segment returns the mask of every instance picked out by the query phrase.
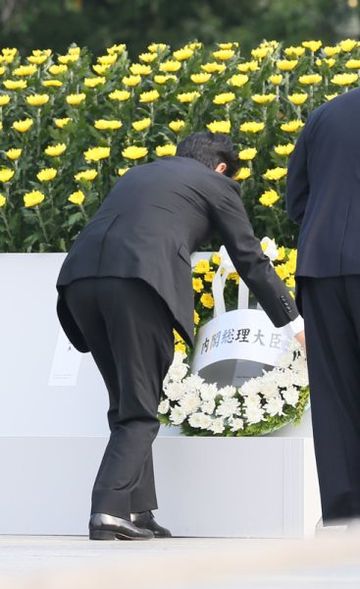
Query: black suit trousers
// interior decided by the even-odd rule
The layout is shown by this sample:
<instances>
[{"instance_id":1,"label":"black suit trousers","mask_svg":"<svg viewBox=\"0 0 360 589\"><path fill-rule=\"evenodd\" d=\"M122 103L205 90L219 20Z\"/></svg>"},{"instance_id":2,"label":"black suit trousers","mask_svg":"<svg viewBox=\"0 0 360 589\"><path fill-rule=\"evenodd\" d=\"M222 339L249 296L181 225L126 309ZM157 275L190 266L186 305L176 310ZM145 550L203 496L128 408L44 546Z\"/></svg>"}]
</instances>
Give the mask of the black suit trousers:
<instances>
[{"instance_id":1,"label":"black suit trousers","mask_svg":"<svg viewBox=\"0 0 360 589\"><path fill-rule=\"evenodd\" d=\"M89 278L75 281L66 287L65 298L71 312L104 379L109 395L108 419L111 433L93 488L91 513L104 513L129 519L129 514L157 508L152 459L152 445L159 428L157 413L163 380L173 359L174 344L173 331L173 320L166 304L151 286L139 279L108 278Z\"/></svg>"},{"instance_id":2,"label":"black suit trousers","mask_svg":"<svg viewBox=\"0 0 360 589\"><path fill-rule=\"evenodd\" d=\"M322 505L324 523L331 524L335 520L360 516L360 303L360 275L327 278L299 278L305 328L310 386L314 441Z\"/></svg>"}]
</instances>

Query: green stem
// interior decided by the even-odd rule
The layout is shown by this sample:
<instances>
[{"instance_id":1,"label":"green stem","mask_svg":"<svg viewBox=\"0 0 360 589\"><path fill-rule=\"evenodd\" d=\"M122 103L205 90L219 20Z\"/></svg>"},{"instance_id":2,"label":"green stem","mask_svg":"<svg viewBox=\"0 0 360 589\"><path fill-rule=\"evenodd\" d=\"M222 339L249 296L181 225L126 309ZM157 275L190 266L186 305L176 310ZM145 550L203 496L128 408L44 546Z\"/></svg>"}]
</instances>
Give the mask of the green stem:
<instances>
[{"instance_id":1,"label":"green stem","mask_svg":"<svg viewBox=\"0 0 360 589\"><path fill-rule=\"evenodd\" d=\"M16 250L15 245L12 233L5 213L1 208L0 210L0 214L3 220L6 231L8 235L10 244L14 251Z\"/></svg>"},{"instance_id":2,"label":"green stem","mask_svg":"<svg viewBox=\"0 0 360 589\"><path fill-rule=\"evenodd\" d=\"M48 235L46 230L45 225L42 218L40 210L38 206L35 206L35 212L38 218L39 222L41 228L47 244L49 243L49 240Z\"/></svg>"},{"instance_id":3,"label":"green stem","mask_svg":"<svg viewBox=\"0 0 360 589\"><path fill-rule=\"evenodd\" d=\"M88 215L87 214L83 205L81 204L80 203L80 208L85 220L88 221L89 219Z\"/></svg>"}]
</instances>

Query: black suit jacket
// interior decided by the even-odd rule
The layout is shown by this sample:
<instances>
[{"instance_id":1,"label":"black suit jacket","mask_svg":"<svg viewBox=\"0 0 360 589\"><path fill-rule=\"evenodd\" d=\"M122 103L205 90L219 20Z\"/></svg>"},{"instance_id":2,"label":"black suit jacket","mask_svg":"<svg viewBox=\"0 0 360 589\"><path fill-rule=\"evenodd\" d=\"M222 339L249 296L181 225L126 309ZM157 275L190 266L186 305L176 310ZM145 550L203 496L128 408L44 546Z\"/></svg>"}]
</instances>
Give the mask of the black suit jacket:
<instances>
[{"instance_id":1,"label":"black suit jacket","mask_svg":"<svg viewBox=\"0 0 360 589\"><path fill-rule=\"evenodd\" d=\"M296 307L288 291L273 269L267 256L263 254L259 241L255 237L240 197L238 183L210 169L192 158L170 157L132 168L115 185L93 218L77 237L64 262L57 283L59 293L58 314L65 331L75 346L82 351L89 350L68 309L63 294L63 288L75 280L88 277L131 277L143 279L155 289L167 304L174 318L174 326L189 344L193 344L193 311L194 305L190 254L214 233L218 231L238 272L252 291L276 326L283 326L298 316Z\"/></svg>"},{"instance_id":2,"label":"black suit jacket","mask_svg":"<svg viewBox=\"0 0 360 589\"><path fill-rule=\"evenodd\" d=\"M320 277L329 277L360 273L360 257L359 253L360 237L360 89L355 89L332 100L313 111L298 140L294 151L290 159L287 180L287 209L289 217L301 225L298 243L297 276Z\"/></svg>"}]
</instances>

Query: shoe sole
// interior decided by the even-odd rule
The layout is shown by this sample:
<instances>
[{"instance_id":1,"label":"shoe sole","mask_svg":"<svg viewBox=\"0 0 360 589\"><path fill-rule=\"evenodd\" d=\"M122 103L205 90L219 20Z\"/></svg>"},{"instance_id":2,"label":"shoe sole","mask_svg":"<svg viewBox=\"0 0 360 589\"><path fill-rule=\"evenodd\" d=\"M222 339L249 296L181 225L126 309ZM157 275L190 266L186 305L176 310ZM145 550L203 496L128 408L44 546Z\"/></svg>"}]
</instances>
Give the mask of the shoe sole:
<instances>
[{"instance_id":1,"label":"shoe sole","mask_svg":"<svg viewBox=\"0 0 360 589\"><path fill-rule=\"evenodd\" d=\"M153 536L145 537L139 537L127 536L126 534L115 532L104 530L91 530L89 533L89 540L112 541L119 540L134 541L149 540L153 539Z\"/></svg>"}]
</instances>

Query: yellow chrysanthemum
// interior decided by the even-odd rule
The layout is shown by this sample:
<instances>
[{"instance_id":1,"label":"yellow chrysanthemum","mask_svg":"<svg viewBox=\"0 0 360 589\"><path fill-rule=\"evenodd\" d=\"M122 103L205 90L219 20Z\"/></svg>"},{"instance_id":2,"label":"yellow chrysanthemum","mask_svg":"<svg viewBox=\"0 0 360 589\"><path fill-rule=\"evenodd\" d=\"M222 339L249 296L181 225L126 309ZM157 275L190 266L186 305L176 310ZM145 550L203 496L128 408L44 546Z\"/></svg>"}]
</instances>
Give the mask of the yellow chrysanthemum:
<instances>
[{"instance_id":1,"label":"yellow chrysanthemum","mask_svg":"<svg viewBox=\"0 0 360 589\"><path fill-rule=\"evenodd\" d=\"M159 157L174 156L176 152L176 145L172 144L165 144L167 145L157 146L156 149L156 155Z\"/></svg>"},{"instance_id":2,"label":"yellow chrysanthemum","mask_svg":"<svg viewBox=\"0 0 360 589\"><path fill-rule=\"evenodd\" d=\"M135 76L145 76L151 74L152 70L152 68L148 65L138 63L134 63L129 68L131 73Z\"/></svg>"},{"instance_id":3,"label":"yellow chrysanthemum","mask_svg":"<svg viewBox=\"0 0 360 589\"><path fill-rule=\"evenodd\" d=\"M65 55L62 55L58 56L58 60L60 64L65 64L72 63L76 62L79 58L79 56L78 55L74 55L69 54Z\"/></svg>"},{"instance_id":4,"label":"yellow chrysanthemum","mask_svg":"<svg viewBox=\"0 0 360 589\"><path fill-rule=\"evenodd\" d=\"M155 53L159 53L163 51L167 48L167 45L163 43L152 43L147 47L149 51L150 52Z\"/></svg>"},{"instance_id":5,"label":"yellow chrysanthemum","mask_svg":"<svg viewBox=\"0 0 360 589\"><path fill-rule=\"evenodd\" d=\"M289 288L295 288L295 284L296 285L294 274L286 279L286 286Z\"/></svg>"},{"instance_id":6,"label":"yellow chrysanthemum","mask_svg":"<svg viewBox=\"0 0 360 589\"><path fill-rule=\"evenodd\" d=\"M77 94L71 94L66 97L66 101L68 105L73 106L77 106L81 104L86 98L86 94L84 93L79 93Z\"/></svg>"},{"instance_id":7,"label":"yellow chrysanthemum","mask_svg":"<svg viewBox=\"0 0 360 589\"><path fill-rule=\"evenodd\" d=\"M257 61L256 60L252 60L250 61L241 63L237 65L237 69L241 72L243 73L254 72L260 69Z\"/></svg>"},{"instance_id":8,"label":"yellow chrysanthemum","mask_svg":"<svg viewBox=\"0 0 360 589\"><path fill-rule=\"evenodd\" d=\"M158 91L156 90L152 90L150 91L144 92L140 94L140 99L139 99L141 103L150 103L155 101L159 99L160 97L160 95Z\"/></svg>"},{"instance_id":9,"label":"yellow chrysanthemum","mask_svg":"<svg viewBox=\"0 0 360 589\"><path fill-rule=\"evenodd\" d=\"M33 119L29 118L25 118L27 119L19 120L15 121L12 125L12 128L19 132L23 133L28 131L33 125Z\"/></svg>"},{"instance_id":10,"label":"yellow chrysanthemum","mask_svg":"<svg viewBox=\"0 0 360 589\"><path fill-rule=\"evenodd\" d=\"M286 251L284 246L279 246L277 250L277 256L276 261L281 261L285 258L286 254Z\"/></svg>"},{"instance_id":11,"label":"yellow chrysanthemum","mask_svg":"<svg viewBox=\"0 0 360 589\"><path fill-rule=\"evenodd\" d=\"M233 58L235 54L235 51L231 49L219 49L221 50L214 51L212 54L215 59L221 61L227 61Z\"/></svg>"},{"instance_id":12,"label":"yellow chrysanthemum","mask_svg":"<svg viewBox=\"0 0 360 589\"><path fill-rule=\"evenodd\" d=\"M65 74L68 70L68 66L63 64L59 65L58 64L54 64L49 67L49 72L53 75L60 75Z\"/></svg>"},{"instance_id":13,"label":"yellow chrysanthemum","mask_svg":"<svg viewBox=\"0 0 360 589\"><path fill-rule=\"evenodd\" d=\"M240 160L249 161L254 159L257 153L257 149L255 148L245 148L247 149L240 150L239 153L239 158Z\"/></svg>"},{"instance_id":14,"label":"yellow chrysanthemum","mask_svg":"<svg viewBox=\"0 0 360 589\"><path fill-rule=\"evenodd\" d=\"M200 93L196 91L192 91L194 92L188 92L177 94L177 100L182 103L190 103L194 101L200 97Z\"/></svg>"},{"instance_id":15,"label":"yellow chrysanthemum","mask_svg":"<svg viewBox=\"0 0 360 589\"><path fill-rule=\"evenodd\" d=\"M6 71L4 66L0 66L0 76L4 75L5 71ZM0 62L1 64L1 60Z\"/></svg>"},{"instance_id":16,"label":"yellow chrysanthemum","mask_svg":"<svg viewBox=\"0 0 360 589\"><path fill-rule=\"evenodd\" d=\"M9 95L5 94L1 95L0 93L0 107L2 107L8 104L10 104L9 103L11 99Z\"/></svg>"},{"instance_id":17,"label":"yellow chrysanthemum","mask_svg":"<svg viewBox=\"0 0 360 589\"><path fill-rule=\"evenodd\" d=\"M113 54L109 54L101 56L100 55L97 59L97 62L101 65L107 65L111 66L112 65L117 61L118 57L119 56L115 53L111 53Z\"/></svg>"},{"instance_id":18,"label":"yellow chrysanthemum","mask_svg":"<svg viewBox=\"0 0 360 589\"><path fill-rule=\"evenodd\" d=\"M311 41L306 41L302 42L302 46L306 48L310 49L311 52L315 52L322 46L322 42L319 40L317 41L313 40L309 40Z\"/></svg>"},{"instance_id":19,"label":"yellow chrysanthemum","mask_svg":"<svg viewBox=\"0 0 360 589\"><path fill-rule=\"evenodd\" d=\"M84 152L84 156L86 161L89 162L97 162L110 156L110 147L105 147L100 146L96 147L90 148Z\"/></svg>"},{"instance_id":20,"label":"yellow chrysanthemum","mask_svg":"<svg viewBox=\"0 0 360 589\"><path fill-rule=\"evenodd\" d=\"M217 253L215 253L212 255L211 262L214 264L218 266L221 262L221 258L219 254Z\"/></svg>"},{"instance_id":21,"label":"yellow chrysanthemum","mask_svg":"<svg viewBox=\"0 0 360 589\"><path fill-rule=\"evenodd\" d=\"M117 130L121 128L122 126L122 122L118 120L113 120L99 119L95 121L94 126L96 129L101 130Z\"/></svg>"},{"instance_id":22,"label":"yellow chrysanthemum","mask_svg":"<svg viewBox=\"0 0 360 589\"><path fill-rule=\"evenodd\" d=\"M110 64L103 64L105 65L97 64L93 64L92 67L93 71L100 76L104 76L107 72L111 66Z\"/></svg>"},{"instance_id":23,"label":"yellow chrysanthemum","mask_svg":"<svg viewBox=\"0 0 360 589\"><path fill-rule=\"evenodd\" d=\"M61 87L63 84L64 83L59 80L55 79L51 79L47 80L44 80L41 82L42 86L47 87Z\"/></svg>"},{"instance_id":24,"label":"yellow chrysanthemum","mask_svg":"<svg viewBox=\"0 0 360 589\"><path fill-rule=\"evenodd\" d=\"M148 153L148 149L145 147L131 146L126 147L122 152L122 156L128 159L134 160L143 158L144 156L145 158Z\"/></svg>"},{"instance_id":25,"label":"yellow chrysanthemum","mask_svg":"<svg viewBox=\"0 0 360 589\"><path fill-rule=\"evenodd\" d=\"M24 80L5 80L3 83L4 87L8 90L19 90L26 89L27 87L27 82Z\"/></svg>"},{"instance_id":26,"label":"yellow chrysanthemum","mask_svg":"<svg viewBox=\"0 0 360 589\"><path fill-rule=\"evenodd\" d=\"M188 48L183 48L173 52L173 57L178 61L184 61L189 59L193 56L194 52L192 49Z\"/></svg>"},{"instance_id":27,"label":"yellow chrysanthemum","mask_svg":"<svg viewBox=\"0 0 360 589\"><path fill-rule=\"evenodd\" d=\"M151 63L157 59L157 54L155 53L147 52L139 55L139 59L145 63Z\"/></svg>"},{"instance_id":28,"label":"yellow chrysanthemum","mask_svg":"<svg viewBox=\"0 0 360 589\"><path fill-rule=\"evenodd\" d=\"M94 180L97 176L98 174L97 170L93 169L86 169L88 170L81 171L74 175L74 179L79 182L90 182Z\"/></svg>"},{"instance_id":29,"label":"yellow chrysanthemum","mask_svg":"<svg viewBox=\"0 0 360 589\"><path fill-rule=\"evenodd\" d=\"M121 167L123 168L118 168L117 170L117 174L120 176L122 176L126 174L126 173L129 169L129 167Z\"/></svg>"},{"instance_id":30,"label":"yellow chrysanthemum","mask_svg":"<svg viewBox=\"0 0 360 589\"><path fill-rule=\"evenodd\" d=\"M33 75L37 72L37 68L36 65L23 65L16 68L12 71L13 76L24 77L29 77Z\"/></svg>"},{"instance_id":31,"label":"yellow chrysanthemum","mask_svg":"<svg viewBox=\"0 0 360 589\"><path fill-rule=\"evenodd\" d=\"M0 208L4 207L6 204L7 200L5 196L1 194L0 195Z\"/></svg>"},{"instance_id":32,"label":"yellow chrysanthemum","mask_svg":"<svg viewBox=\"0 0 360 589\"><path fill-rule=\"evenodd\" d=\"M26 98L27 103L32 106L40 107L46 104L49 100L49 95L45 94L35 94L27 97Z\"/></svg>"},{"instance_id":33,"label":"yellow chrysanthemum","mask_svg":"<svg viewBox=\"0 0 360 589\"><path fill-rule=\"evenodd\" d=\"M249 122L245 122L240 125L240 131L247 133L258 133L264 130L265 126L266 125L262 122L250 121Z\"/></svg>"},{"instance_id":34,"label":"yellow chrysanthemum","mask_svg":"<svg viewBox=\"0 0 360 589\"><path fill-rule=\"evenodd\" d=\"M122 81L124 85L130 87L134 87L140 84L141 82L141 76L139 75L132 75L130 76L126 76L122 78Z\"/></svg>"},{"instance_id":35,"label":"yellow chrysanthemum","mask_svg":"<svg viewBox=\"0 0 360 589\"><path fill-rule=\"evenodd\" d=\"M181 62L173 60L169 60L160 64L159 69L163 72L177 72L181 67Z\"/></svg>"},{"instance_id":36,"label":"yellow chrysanthemum","mask_svg":"<svg viewBox=\"0 0 360 589\"><path fill-rule=\"evenodd\" d=\"M356 47L358 43L356 40L351 39L347 39L342 41L338 44L343 52L350 52Z\"/></svg>"},{"instance_id":37,"label":"yellow chrysanthemum","mask_svg":"<svg viewBox=\"0 0 360 589\"><path fill-rule=\"evenodd\" d=\"M193 290L198 293L200 293L203 289L204 286L201 278L193 278L192 281Z\"/></svg>"},{"instance_id":38,"label":"yellow chrysanthemum","mask_svg":"<svg viewBox=\"0 0 360 589\"><path fill-rule=\"evenodd\" d=\"M267 180L273 180L277 181L281 179L287 175L287 168L279 167L275 167L277 168L269 169L263 174L263 178Z\"/></svg>"},{"instance_id":39,"label":"yellow chrysanthemum","mask_svg":"<svg viewBox=\"0 0 360 589\"><path fill-rule=\"evenodd\" d=\"M239 284L240 280L239 274L236 272L232 272L234 273L230 273L227 277L227 280L231 280L235 282L237 284Z\"/></svg>"},{"instance_id":40,"label":"yellow chrysanthemum","mask_svg":"<svg viewBox=\"0 0 360 589\"><path fill-rule=\"evenodd\" d=\"M226 82L230 85L234 87L241 87L245 85L248 82L249 78L246 74L235 74Z\"/></svg>"},{"instance_id":41,"label":"yellow chrysanthemum","mask_svg":"<svg viewBox=\"0 0 360 589\"><path fill-rule=\"evenodd\" d=\"M202 259L198 261L194 268L194 273L203 274L204 274L210 271L210 265L208 260L206 259Z\"/></svg>"},{"instance_id":42,"label":"yellow chrysanthemum","mask_svg":"<svg viewBox=\"0 0 360 589\"><path fill-rule=\"evenodd\" d=\"M228 92L226 93L221 93L215 96L213 100L213 103L218 105L222 105L227 104L235 100L236 96L233 92Z\"/></svg>"},{"instance_id":43,"label":"yellow chrysanthemum","mask_svg":"<svg viewBox=\"0 0 360 589\"><path fill-rule=\"evenodd\" d=\"M85 194L80 190L79 190L70 194L69 198L68 196L68 201L79 206L82 205L85 199Z\"/></svg>"},{"instance_id":44,"label":"yellow chrysanthemum","mask_svg":"<svg viewBox=\"0 0 360 589\"><path fill-rule=\"evenodd\" d=\"M208 130L213 133L223 133L227 134L230 133L231 129L231 123L228 119L223 121L214 121L206 125Z\"/></svg>"},{"instance_id":45,"label":"yellow chrysanthemum","mask_svg":"<svg viewBox=\"0 0 360 589\"><path fill-rule=\"evenodd\" d=\"M194 310L194 316L193 321L194 319L194 324L197 325L200 323L200 316L196 310ZM0 207L1 205L1 200L0 202Z\"/></svg>"},{"instance_id":46,"label":"yellow chrysanthemum","mask_svg":"<svg viewBox=\"0 0 360 589\"><path fill-rule=\"evenodd\" d=\"M57 127L62 129L63 128L68 125L72 118L66 117L63 118L58 118L54 119L54 122Z\"/></svg>"},{"instance_id":47,"label":"yellow chrysanthemum","mask_svg":"<svg viewBox=\"0 0 360 589\"><path fill-rule=\"evenodd\" d=\"M251 175L251 169L248 167L241 167L238 171L234 177L235 180L242 181L248 179Z\"/></svg>"},{"instance_id":48,"label":"yellow chrysanthemum","mask_svg":"<svg viewBox=\"0 0 360 589\"><path fill-rule=\"evenodd\" d=\"M121 55L126 49L126 44L115 44L108 48L107 47L107 52L111 55L116 54Z\"/></svg>"},{"instance_id":49,"label":"yellow chrysanthemum","mask_svg":"<svg viewBox=\"0 0 360 589\"><path fill-rule=\"evenodd\" d=\"M89 88L94 88L100 85L101 85L105 84L106 80L106 78L101 76L98 76L94 77L86 77L84 80L84 85Z\"/></svg>"},{"instance_id":50,"label":"yellow chrysanthemum","mask_svg":"<svg viewBox=\"0 0 360 589\"><path fill-rule=\"evenodd\" d=\"M50 145L44 149L45 154L51 157L58 157L64 153L66 151L67 147L65 143L59 143L54 145Z\"/></svg>"},{"instance_id":51,"label":"yellow chrysanthemum","mask_svg":"<svg viewBox=\"0 0 360 589\"><path fill-rule=\"evenodd\" d=\"M337 45L335 46L325 46L323 49L324 54L328 57L332 57L338 54L341 50L341 48Z\"/></svg>"},{"instance_id":52,"label":"yellow chrysanthemum","mask_svg":"<svg viewBox=\"0 0 360 589\"><path fill-rule=\"evenodd\" d=\"M297 119L296 120L292 120L284 123L280 126L281 130L287 132L296 132L301 129L304 125L304 124L301 120Z\"/></svg>"},{"instance_id":53,"label":"yellow chrysanthemum","mask_svg":"<svg viewBox=\"0 0 360 589\"><path fill-rule=\"evenodd\" d=\"M359 70L360 68L360 59L350 59L345 63L345 67L349 69L355 69Z\"/></svg>"},{"instance_id":54,"label":"yellow chrysanthemum","mask_svg":"<svg viewBox=\"0 0 360 589\"><path fill-rule=\"evenodd\" d=\"M342 74L337 74L331 78L331 82L336 85L343 86L348 86L354 83L358 80L358 74L352 73L344 73Z\"/></svg>"},{"instance_id":55,"label":"yellow chrysanthemum","mask_svg":"<svg viewBox=\"0 0 360 589\"><path fill-rule=\"evenodd\" d=\"M290 155L293 151L295 147L294 144L290 143L286 144L280 144L275 146L274 149L275 153L281 156L286 156Z\"/></svg>"},{"instance_id":56,"label":"yellow chrysanthemum","mask_svg":"<svg viewBox=\"0 0 360 589\"><path fill-rule=\"evenodd\" d=\"M263 59L271 52L270 48L264 47L260 47L256 48L251 51L251 55L253 58L261 61Z\"/></svg>"},{"instance_id":57,"label":"yellow chrysanthemum","mask_svg":"<svg viewBox=\"0 0 360 589\"><path fill-rule=\"evenodd\" d=\"M288 277L290 273L287 263L282 263L284 264L279 264L274 267L275 271L279 277L280 278L283 280L284 280Z\"/></svg>"},{"instance_id":58,"label":"yellow chrysanthemum","mask_svg":"<svg viewBox=\"0 0 360 589\"><path fill-rule=\"evenodd\" d=\"M298 60L287 60L283 59L285 60L277 60L276 64L277 68L281 71L292 71L298 64Z\"/></svg>"},{"instance_id":59,"label":"yellow chrysanthemum","mask_svg":"<svg viewBox=\"0 0 360 589\"><path fill-rule=\"evenodd\" d=\"M335 93L331 94L326 94L325 97L327 101L329 101L337 97L338 95L338 93Z\"/></svg>"},{"instance_id":60,"label":"yellow chrysanthemum","mask_svg":"<svg viewBox=\"0 0 360 589\"><path fill-rule=\"evenodd\" d=\"M117 89L113 91L108 95L111 100L115 100L120 102L125 101L126 101L130 98L131 94L129 91L121 90L119 90Z\"/></svg>"},{"instance_id":61,"label":"yellow chrysanthemum","mask_svg":"<svg viewBox=\"0 0 360 589\"><path fill-rule=\"evenodd\" d=\"M12 148L4 152L6 153L7 158L13 161L15 161L19 159L22 153L22 149L20 148Z\"/></svg>"},{"instance_id":62,"label":"yellow chrysanthemum","mask_svg":"<svg viewBox=\"0 0 360 589\"><path fill-rule=\"evenodd\" d=\"M280 198L279 194L274 190L268 190L263 192L259 199L259 201L263 206L272 207Z\"/></svg>"},{"instance_id":63,"label":"yellow chrysanthemum","mask_svg":"<svg viewBox=\"0 0 360 589\"><path fill-rule=\"evenodd\" d=\"M300 46L291 46L284 49L284 52L287 57L294 57L298 58L302 56L305 52L305 48Z\"/></svg>"},{"instance_id":64,"label":"yellow chrysanthemum","mask_svg":"<svg viewBox=\"0 0 360 589\"><path fill-rule=\"evenodd\" d=\"M152 120L151 122L151 118L147 117L149 118L144 118L140 120L132 122L132 126L135 130L140 132L145 130L150 127Z\"/></svg>"},{"instance_id":65,"label":"yellow chrysanthemum","mask_svg":"<svg viewBox=\"0 0 360 589\"><path fill-rule=\"evenodd\" d=\"M47 55L38 55L40 56L31 55L26 58L29 63L37 65L40 65L47 61L48 57Z\"/></svg>"},{"instance_id":66,"label":"yellow chrysanthemum","mask_svg":"<svg viewBox=\"0 0 360 589\"><path fill-rule=\"evenodd\" d=\"M319 74L307 74L299 77L299 80L300 84L306 85L310 85L319 84L322 80L322 76Z\"/></svg>"},{"instance_id":67,"label":"yellow chrysanthemum","mask_svg":"<svg viewBox=\"0 0 360 589\"><path fill-rule=\"evenodd\" d=\"M202 63L201 68L204 72L212 74L215 73L220 73L224 72L226 68L226 64L220 64L216 62L208 62L210 63L203 64Z\"/></svg>"},{"instance_id":68,"label":"yellow chrysanthemum","mask_svg":"<svg viewBox=\"0 0 360 589\"><path fill-rule=\"evenodd\" d=\"M181 120L173 120L175 121L171 121L168 125L171 130L176 133L180 132L185 126L185 121Z\"/></svg>"},{"instance_id":69,"label":"yellow chrysanthemum","mask_svg":"<svg viewBox=\"0 0 360 589\"><path fill-rule=\"evenodd\" d=\"M24 204L26 208L37 206L43 202L45 198L45 195L41 192L36 190L26 193L23 197Z\"/></svg>"},{"instance_id":70,"label":"yellow chrysanthemum","mask_svg":"<svg viewBox=\"0 0 360 589\"><path fill-rule=\"evenodd\" d=\"M9 168L1 168L0 171L0 182L5 183L9 182L13 177L15 173L14 170L13 170Z\"/></svg>"},{"instance_id":71,"label":"yellow chrysanthemum","mask_svg":"<svg viewBox=\"0 0 360 589\"><path fill-rule=\"evenodd\" d=\"M251 97L254 102L261 105L267 105L273 102L276 98L276 94L268 93L270 94L256 94Z\"/></svg>"},{"instance_id":72,"label":"yellow chrysanthemum","mask_svg":"<svg viewBox=\"0 0 360 589\"><path fill-rule=\"evenodd\" d=\"M57 169L53 168L43 168L37 175L38 180L41 182L48 182L53 180L57 175Z\"/></svg>"},{"instance_id":73,"label":"yellow chrysanthemum","mask_svg":"<svg viewBox=\"0 0 360 589\"><path fill-rule=\"evenodd\" d=\"M175 344L175 352L185 354L186 352L186 344L183 342L179 342Z\"/></svg>"},{"instance_id":74,"label":"yellow chrysanthemum","mask_svg":"<svg viewBox=\"0 0 360 589\"><path fill-rule=\"evenodd\" d=\"M211 74L207 73L199 73L195 74L192 74L191 76L191 80L193 83L201 85L207 83L211 78Z\"/></svg>"},{"instance_id":75,"label":"yellow chrysanthemum","mask_svg":"<svg viewBox=\"0 0 360 589\"><path fill-rule=\"evenodd\" d=\"M166 74L162 75L155 75L154 78L155 83L162 85L171 80L173 81L175 80L176 81L177 79L175 75L170 74L164 75Z\"/></svg>"},{"instance_id":76,"label":"yellow chrysanthemum","mask_svg":"<svg viewBox=\"0 0 360 589\"><path fill-rule=\"evenodd\" d=\"M212 309L214 306L214 300L212 294L208 293L203 293L200 298L200 301L205 308Z\"/></svg>"},{"instance_id":77,"label":"yellow chrysanthemum","mask_svg":"<svg viewBox=\"0 0 360 589\"><path fill-rule=\"evenodd\" d=\"M289 101L295 105L300 105L304 104L308 97L308 94L306 93L295 93L288 96Z\"/></svg>"},{"instance_id":78,"label":"yellow chrysanthemum","mask_svg":"<svg viewBox=\"0 0 360 589\"><path fill-rule=\"evenodd\" d=\"M269 82L276 86L280 85L282 83L283 79L283 75L279 74L273 74L275 75L271 75L268 79Z\"/></svg>"},{"instance_id":79,"label":"yellow chrysanthemum","mask_svg":"<svg viewBox=\"0 0 360 589\"><path fill-rule=\"evenodd\" d=\"M207 282L212 283L215 275L215 272L213 271L209 271L204 274L204 281Z\"/></svg>"}]
</instances>

